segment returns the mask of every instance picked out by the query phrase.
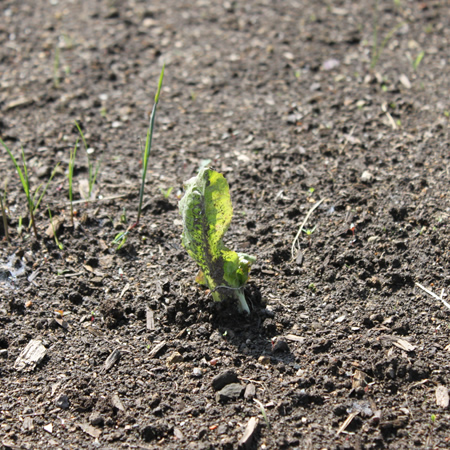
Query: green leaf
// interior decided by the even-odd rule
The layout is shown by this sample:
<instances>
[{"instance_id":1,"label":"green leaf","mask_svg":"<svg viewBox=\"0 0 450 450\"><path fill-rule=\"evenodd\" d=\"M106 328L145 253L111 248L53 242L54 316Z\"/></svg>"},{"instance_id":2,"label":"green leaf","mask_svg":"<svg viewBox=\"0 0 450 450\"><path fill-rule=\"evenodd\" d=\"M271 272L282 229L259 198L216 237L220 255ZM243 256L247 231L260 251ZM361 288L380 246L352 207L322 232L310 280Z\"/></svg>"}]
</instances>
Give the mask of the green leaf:
<instances>
[{"instance_id":1,"label":"green leaf","mask_svg":"<svg viewBox=\"0 0 450 450\"><path fill-rule=\"evenodd\" d=\"M220 301L227 297L233 297L239 300L239 306L242 311L249 312L242 289L248 279L249 269L255 258L246 254L234 252L226 247L223 242L223 238L231 222L233 212L228 183L223 175L205 167L199 171L197 177L190 179L185 186L185 194L178 204L183 221L182 242L188 253L197 263L200 267L202 275L197 277L197 281L203 284L207 284L212 293L214 301Z\"/></svg>"}]
</instances>

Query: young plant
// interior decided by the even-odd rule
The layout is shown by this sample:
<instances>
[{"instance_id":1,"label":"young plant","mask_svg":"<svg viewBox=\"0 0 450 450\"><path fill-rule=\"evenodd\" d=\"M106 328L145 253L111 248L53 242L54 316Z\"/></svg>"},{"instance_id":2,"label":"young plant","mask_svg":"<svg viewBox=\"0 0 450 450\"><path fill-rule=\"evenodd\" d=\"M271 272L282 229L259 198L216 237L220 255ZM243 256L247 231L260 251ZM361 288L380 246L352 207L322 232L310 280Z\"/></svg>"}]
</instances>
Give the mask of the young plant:
<instances>
[{"instance_id":1,"label":"young plant","mask_svg":"<svg viewBox=\"0 0 450 450\"><path fill-rule=\"evenodd\" d=\"M60 50L58 46L58 44L55 49L54 61L53 66L53 77L54 85L55 89L58 89L60 85L59 71L60 63Z\"/></svg>"},{"instance_id":2,"label":"young plant","mask_svg":"<svg viewBox=\"0 0 450 450\"><path fill-rule=\"evenodd\" d=\"M73 200L73 173L75 160L79 139L77 139L73 150L70 151L70 155L68 172L69 190L69 195L71 214L71 222L73 227L74 225Z\"/></svg>"},{"instance_id":3,"label":"young plant","mask_svg":"<svg viewBox=\"0 0 450 450\"><path fill-rule=\"evenodd\" d=\"M379 38L378 34L379 28L378 22L379 16L378 4L378 0L375 3L374 27L373 31L372 54L370 68L374 69L380 57L382 52L390 40L394 35L398 29L404 25L404 22L398 24L391 29L385 36L380 45Z\"/></svg>"},{"instance_id":4,"label":"young plant","mask_svg":"<svg viewBox=\"0 0 450 450\"><path fill-rule=\"evenodd\" d=\"M163 65L160 75L150 119L149 127L147 133L144 152L142 160L143 166L141 180L137 221L131 225L125 232L121 232L116 235L112 243L118 245L119 250L124 244L127 238L128 233L139 224L142 208L146 175L147 174L148 162L151 150L153 133L155 121L157 105L158 105L160 94L164 77L165 65Z\"/></svg>"},{"instance_id":5,"label":"young plant","mask_svg":"<svg viewBox=\"0 0 450 450\"><path fill-rule=\"evenodd\" d=\"M173 187L169 187L168 189L163 189L165 188L160 187L160 191L164 198L165 199L167 200L170 196L173 190Z\"/></svg>"},{"instance_id":6,"label":"young plant","mask_svg":"<svg viewBox=\"0 0 450 450\"><path fill-rule=\"evenodd\" d=\"M8 243L10 242L9 238L8 227L8 220L6 210L6 198L7 186L7 182L5 179L5 186L3 198L0 197L0 206L2 211L3 225L4 230L5 238Z\"/></svg>"},{"instance_id":7,"label":"young plant","mask_svg":"<svg viewBox=\"0 0 450 450\"><path fill-rule=\"evenodd\" d=\"M244 294L243 289L249 275L249 269L255 258L246 254L234 252L226 247L223 242L223 237L231 222L233 212L228 183L223 175L211 169L205 168L200 170L197 176L186 182L185 189L185 194L178 204L183 223L182 243L188 253L197 263L201 270L195 281L210 287L214 301L219 302L228 297L238 300L238 307L241 312L250 313Z\"/></svg>"},{"instance_id":8,"label":"young plant","mask_svg":"<svg viewBox=\"0 0 450 450\"><path fill-rule=\"evenodd\" d=\"M101 161L98 162L95 168L90 158L89 153L89 148L87 144L86 140L79 124L75 120L75 124L78 130L82 140L86 152L88 163L88 182L89 188L88 195L88 199L91 199L92 194L93 190L99 170L100 169Z\"/></svg>"},{"instance_id":9,"label":"young plant","mask_svg":"<svg viewBox=\"0 0 450 450\"><path fill-rule=\"evenodd\" d=\"M37 239L38 235L35 220L35 213L48 187L56 172L59 162L56 166L43 189L39 198L37 197L43 184L39 185L33 196L31 192L27 166L23 148L21 153L23 164L23 171L10 150L6 145L1 138L0 142L6 150L14 165L19 176L25 194L27 199L27 205L30 216L30 223Z\"/></svg>"}]
</instances>

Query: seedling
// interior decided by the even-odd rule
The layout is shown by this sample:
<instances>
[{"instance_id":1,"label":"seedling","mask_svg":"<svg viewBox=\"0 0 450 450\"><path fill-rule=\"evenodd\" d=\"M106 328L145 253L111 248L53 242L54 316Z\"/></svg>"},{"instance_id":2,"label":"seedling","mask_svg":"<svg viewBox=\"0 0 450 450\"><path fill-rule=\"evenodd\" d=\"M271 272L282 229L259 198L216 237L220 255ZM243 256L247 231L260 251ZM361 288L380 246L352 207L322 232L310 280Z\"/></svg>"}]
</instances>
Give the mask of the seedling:
<instances>
[{"instance_id":1,"label":"seedling","mask_svg":"<svg viewBox=\"0 0 450 450\"><path fill-rule=\"evenodd\" d=\"M305 229L307 230L303 229L302 231L309 237L311 237L314 232L316 228L316 226L314 226L313 229Z\"/></svg>"},{"instance_id":2,"label":"seedling","mask_svg":"<svg viewBox=\"0 0 450 450\"><path fill-rule=\"evenodd\" d=\"M267 416L264 406L259 400L255 399L253 399L255 403L257 403L260 408L261 414L262 414L268 428L270 429L270 423Z\"/></svg>"},{"instance_id":3,"label":"seedling","mask_svg":"<svg viewBox=\"0 0 450 450\"><path fill-rule=\"evenodd\" d=\"M243 289L249 275L250 266L256 259L252 256L232 251L223 244L223 237L231 222L233 212L228 183L222 174L208 168L201 169L197 176L186 182L185 187L185 194L178 204L183 223L182 243L188 253L197 263L201 268L196 280L200 284L207 285L211 291L214 301L220 302L226 298L233 298L238 300L238 307L241 312L250 313L244 294Z\"/></svg>"},{"instance_id":4,"label":"seedling","mask_svg":"<svg viewBox=\"0 0 450 450\"><path fill-rule=\"evenodd\" d=\"M165 188L160 187L160 191L161 193L164 197L164 199L168 199L173 189L173 187L169 187L168 189L163 189Z\"/></svg>"},{"instance_id":5,"label":"seedling","mask_svg":"<svg viewBox=\"0 0 450 450\"><path fill-rule=\"evenodd\" d=\"M72 227L74 224L73 201L73 193L72 189L73 185L73 173L74 165L79 139L77 139L73 150L72 149L70 153L69 166L68 174L69 186L69 196L71 212L71 219Z\"/></svg>"},{"instance_id":6,"label":"seedling","mask_svg":"<svg viewBox=\"0 0 450 450\"><path fill-rule=\"evenodd\" d=\"M128 228L125 232L121 232L116 235L112 243L118 245L119 250L125 243L129 232L139 224L142 208L146 175L147 174L148 162L151 149L153 132L154 128L156 112L162 86L164 75L165 65L163 65L160 75L158 85L150 118L149 129L148 127L142 161L143 167L142 171L141 184L139 196L139 201L137 221Z\"/></svg>"},{"instance_id":7,"label":"seedling","mask_svg":"<svg viewBox=\"0 0 450 450\"><path fill-rule=\"evenodd\" d=\"M90 151L83 133L79 124L75 120L75 124L80 134L87 155L88 165L88 182L89 188L88 195L88 199L91 199L92 193L100 167L101 161L98 162L95 168L90 158Z\"/></svg>"},{"instance_id":8,"label":"seedling","mask_svg":"<svg viewBox=\"0 0 450 450\"><path fill-rule=\"evenodd\" d=\"M21 152L23 164L23 171L10 150L1 138L0 142L6 150L12 161L20 178L23 189L27 199L27 204L30 216L30 224L33 228L36 238L38 237L34 214L38 207L48 187L56 172L59 162L55 167L50 177L42 191L40 197L37 199L40 189L41 191L42 184L38 186L33 196L31 193L28 172L23 146Z\"/></svg>"},{"instance_id":9,"label":"seedling","mask_svg":"<svg viewBox=\"0 0 450 450\"><path fill-rule=\"evenodd\" d=\"M2 212L3 223L5 238L8 243L10 242L9 238L8 227L8 220L6 210L6 200L7 184L7 180L5 180L5 187L4 191L3 200L0 196L0 205Z\"/></svg>"},{"instance_id":10,"label":"seedling","mask_svg":"<svg viewBox=\"0 0 450 450\"><path fill-rule=\"evenodd\" d=\"M378 20L379 16L378 5L378 0L377 0L375 4L374 27L373 32L372 55L370 67L372 69L374 69L380 57L382 52L390 40L394 35L398 29L404 25L404 22L399 23L388 32L380 44L379 41L378 30L379 32Z\"/></svg>"},{"instance_id":11,"label":"seedling","mask_svg":"<svg viewBox=\"0 0 450 450\"><path fill-rule=\"evenodd\" d=\"M60 50L58 46L56 46L55 50L53 68L53 76L54 86L57 90L58 89L60 85L59 73L60 59Z\"/></svg>"},{"instance_id":12,"label":"seedling","mask_svg":"<svg viewBox=\"0 0 450 450\"><path fill-rule=\"evenodd\" d=\"M57 237L57 234L55 229L51 212L50 208L47 205L50 221L51 225L55 242L57 246L58 246L60 250L63 250L63 246L59 241Z\"/></svg>"},{"instance_id":13,"label":"seedling","mask_svg":"<svg viewBox=\"0 0 450 450\"><path fill-rule=\"evenodd\" d=\"M414 71L418 71L417 70L422 60L425 55L425 52L423 51L421 51L417 56L413 62L412 60L412 66Z\"/></svg>"}]
</instances>

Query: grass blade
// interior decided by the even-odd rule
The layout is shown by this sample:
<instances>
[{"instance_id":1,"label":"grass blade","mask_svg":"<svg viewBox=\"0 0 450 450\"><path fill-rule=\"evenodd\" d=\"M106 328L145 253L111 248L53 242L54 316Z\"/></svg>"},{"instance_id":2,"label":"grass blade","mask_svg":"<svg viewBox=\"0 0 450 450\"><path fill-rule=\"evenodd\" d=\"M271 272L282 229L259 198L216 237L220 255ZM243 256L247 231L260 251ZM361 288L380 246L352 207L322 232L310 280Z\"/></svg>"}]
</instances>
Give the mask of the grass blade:
<instances>
[{"instance_id":1,"label":"grass blade","mask_svg":"<svg viewBox=\"0 0 450 450\"><path fill-rule=\"evenodd\" d=\"M159 101L160 93L162 86L165 68L165 65L163 65L159 80L158 85L157 91L155 97L155 101L152 110L149 127L147 133L143 158L143 167L141 184L139 198L139 203L137 221L136 223L139 223L140 218L143 199L145 183L146 175L147 174L148 162L151 149L153 132L155 120L157 106Z\"/></svg>"}]
</instances>

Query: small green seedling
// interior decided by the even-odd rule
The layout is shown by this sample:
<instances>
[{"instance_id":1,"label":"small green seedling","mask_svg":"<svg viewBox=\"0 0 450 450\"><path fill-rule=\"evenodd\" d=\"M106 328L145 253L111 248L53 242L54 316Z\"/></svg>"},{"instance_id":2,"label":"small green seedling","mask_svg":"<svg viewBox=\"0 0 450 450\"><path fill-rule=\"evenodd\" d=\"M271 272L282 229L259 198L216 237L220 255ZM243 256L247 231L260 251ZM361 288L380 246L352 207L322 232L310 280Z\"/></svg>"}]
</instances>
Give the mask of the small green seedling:
<instances>
[{"instance_id":1,"label":"small green seedling","mask_svg":"<svg viewBox=\"0 0 450 450\"><path fill-rule=\"evenodd\" d=\"M71 211L71 222L73 227L74 225L73 200L73 175L74 165L79 139L77 139L74 148L70 153L69 166L68 172L69 190L70 209Z\"/></svg>"},{"instance_id":2,"label":"small green seedling","mask_svg":"<svg viewBox=\"0 0 450 450\"><path fill-rule=\"evenodd\" d=\"M139 201L137 221L130 226L125 232L118 233L113 240L113 244L118 245L117 249L120 249L125 243L129 232L139 224L142 208L146 175L147 174L148 162L150 154L154 127L157 107L159 100L161 90L164 76L165 65L163 65L160 75L158 85L150 118L150 122L146 138L145 147L142 160L143 164L139 197Z\"/></svg>"},{"instance_id":3,"label":"small green seedling","mask_svg":"<svg viewBox=\"0 0 450 450\"><path fill-rule=\"evenodd\" d=\"M250 313L244 294L243 289L249 275L250 266L256 259L252 256L232 251L224 245L223 238L231 222L233 212L228 183L223 175L211 169L205 168L200 170L197 176L186 182L185 187L185 194L178 204L183 223L182 243L188 253L197 263L200 267L200 272L196 279L199 284L207 285L211 291L214 301L219 302L228 297L238 300L238 307L241 312Z\"/></svg>"},{"instance_id":4,"label":"small green seedling","mask_svg":"<svg viewBox=\"0 0 450 450\"><path fill-rule=\"evenodd\" d=\"M370 68L374 69L377 64L382 52L388 43L397 31L400 28L405 24L402 22L393 27L385 36L381 43L379 43L379 38L378 33L379 29L378 18L379 20L378 0L376 0L375 5L375 10L373 31L372 54Z\"/></svg>"},{"instance_id":5,"label":"small green seedling","mask_svg":"<svg viewBox=\"0 0 450 450\"><path fill-rule=\"evenodd\" d=\"M314 232L316 228L316 226L314 226L313 229L304 229L302 230L308 237L312 237L311 236Z\"/></svg>"},{"instance_id":6,"label":"small green seedling","mask_svg":"<svg viewBox=\"0 0 450 450\"><path fill-rule=\"evenodd\" d=\"M5 187L4 191L3 198L0 197L0 205L2 212L3 223L5 238L8 243L10 242L8 230L8 219L6 210L7 204L6 200L7 186L7 180L5 180Z\"/></svg>"},{"instance_id":7,"label":"small green seedling","mask_svg":"<svg viewBox=\"0 0 450 450\"><path fill-rule=\"evenodd\" d=\"M168 189L163 189L165 188L160 187L160 191L164 198L165 199L167 200L169 198L171 193L173 189L173 187L169 187Z\"/></svg>"},{"instance_id":8,"label":"small green seedling","mask_svg":"<svg viewBox=\"0 0 450 450\"><path fill-rule=\"evenodd\" d=\"M30 216L30 223L37 239L38 235L35 220L35 213L50 183L54 176L59 165L59 163L56 165L41 193L40 197L38 199L37 197L42 186L42 184L38 186L34 194L31 193L28 171L23 147L21 153L23 164L23 170L19 165L17 161L10 150L6 145L1 138L0 142L6 150L14 165L21 181L22 187L27 199L27 205Z\"/></svg>"},{"instance_id":9,"label":"small green seedling","mask_svg":"<svg viewBox=\"0 0 450 450\"><path fill-rule=\"evenodd\" d=\"M98 162L95 168L91 160L89 154L90 156L89 148L87 144L86 140L79 124L75 120L75 124L78 130L80 135L86 152L88 163L88 182L89 188L88 195L88 199L91 199L92 194L93 190L101 164L101 161Z\"/></svg>"},{"instance_id":10,"label":"small green seedling","mask_svg":"<svg viewBox=\"0 0 450 450\"><path fill-rule=\"evenodd\" d=\"M262 414L268 428L270 429L270 423L267 416L264 406L259 400L255 399L253 399L255 403L257 403L260 408L261 414Z\"/></svg>"},{"instance_id":11,"label":"small green seedling","mask_svg":"<svg viewBox=\"0 0 450 450\"><path fill-rule=\"evenodd\" d=\"M60 50L58 46L56 46L55 50L53 68L53 83L55 88L58 89L60 85L59 71L60 63Z\"/></svg>"},{"instance_id":12,"label":"small green seedling","mask_svg":"<svg viewBox=\"0 0 450 450\"><path fill-rule=\"evenodd\" d=\"M63 250L63 246L59 241L57 237L57 234L55 229L51 212L50 208L47 206L48 211L51 225L55 242L57 246L58 246L60 250Z\"/></svg>"},{"instance_id":13,"label":"small green seedling","mask_svg":"<svg viewBox=\"0 0 450 450\"><path fill-rule=\"evenodd\" d=\"M418 71L417 70L422 60L425 55L425 52L423 51L421 51L417 56L413 62L412 61L412 66L414 71Z\"/></svg>"},{"instance_id":14,"label":"small green seedling","mask_svg":"<svg viewBox=\"0 0 450 450\"><path fill-rule=\"evenodd\" d=\"M121 223L125 224L127 223L127 219L126 210L124 206L123 209L121 216L120 217L120 219Z\"/></svg>"}]
</instances>

